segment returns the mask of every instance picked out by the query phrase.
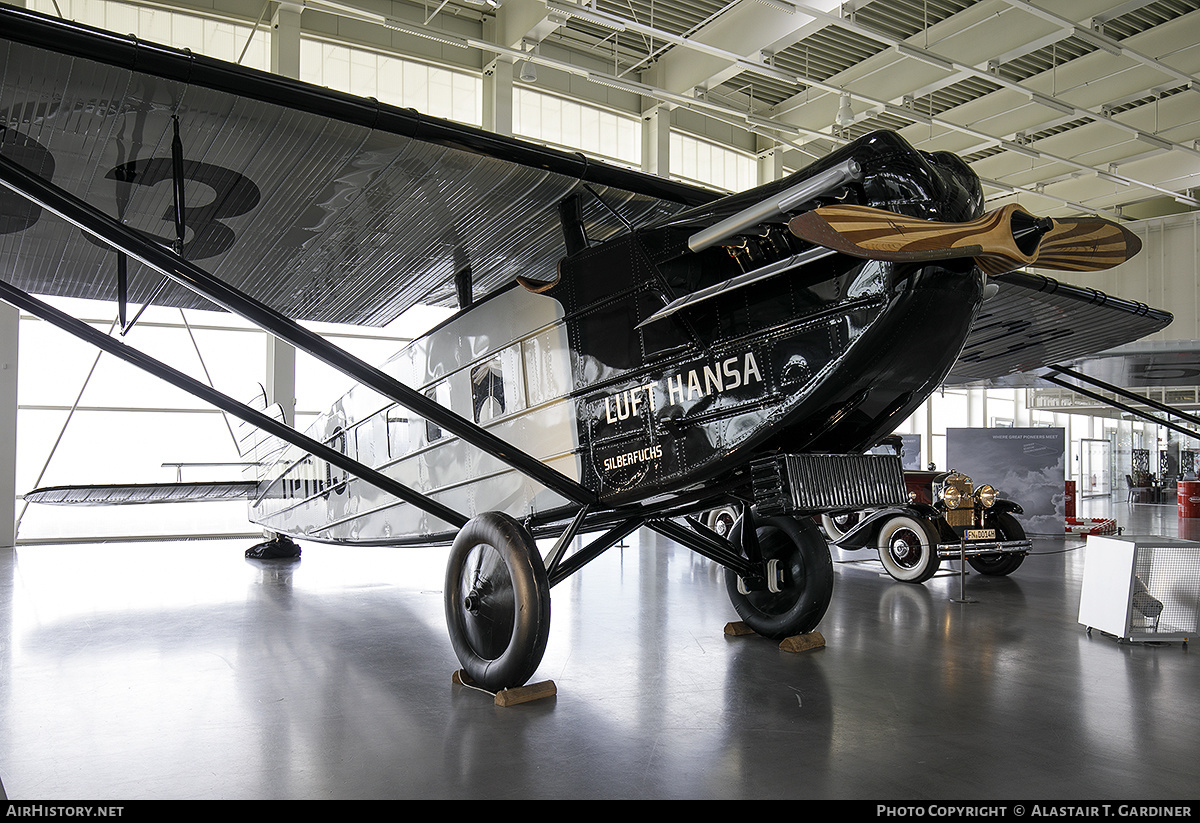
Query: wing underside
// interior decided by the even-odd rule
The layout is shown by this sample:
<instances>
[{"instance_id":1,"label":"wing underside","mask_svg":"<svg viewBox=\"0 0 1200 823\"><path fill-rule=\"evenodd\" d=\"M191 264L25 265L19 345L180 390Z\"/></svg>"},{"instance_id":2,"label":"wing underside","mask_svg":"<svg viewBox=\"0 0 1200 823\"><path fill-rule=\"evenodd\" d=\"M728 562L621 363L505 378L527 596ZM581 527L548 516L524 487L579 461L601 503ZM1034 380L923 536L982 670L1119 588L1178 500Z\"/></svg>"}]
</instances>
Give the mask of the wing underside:
<instances>
[{"instance_id":1,"label":"wing underside","mask_svg":"<svg viewBox=\"0 0 1200 823\"><path fill-rule=\"evenodd\" d=\"M946 386L989 382L995 385L1035 385L1030 376L1039 369L1125 344L1159 331L1172 321L1169 313L1091 289L1066 284L1041 275L1025 272L1013 272L991 279L1000 290L983 304L958 360L945 381Z\"/></svg>"},{"instance_id":2,"label":"wing underside","mask_svg":"<svg viewBox=\"0 0 1200 823\"><path fill-rule=\"evenodd\" d=\"M361 99L5 7L0 14L0 152L117 219L168 245L176 245L172 145L178 128L184 183L183 256L285 315L298 319L383 325L413 304L454 305L456 275L469 268L477 295L512 281L517 274L549 279L564 251L556 205L568 195L582 195L585 227L594 240L622 231L621 218L636 226L713 198L712 194L690 187ZM116 254L6 190L0 190L0 267L17 273L13 284L31 293L116 300ZM163 306L212 307L180 285L171 284L153 301ZM157 272L130 271L130 301L145 301L162 280Z\"/></svg>"}]
</instances>

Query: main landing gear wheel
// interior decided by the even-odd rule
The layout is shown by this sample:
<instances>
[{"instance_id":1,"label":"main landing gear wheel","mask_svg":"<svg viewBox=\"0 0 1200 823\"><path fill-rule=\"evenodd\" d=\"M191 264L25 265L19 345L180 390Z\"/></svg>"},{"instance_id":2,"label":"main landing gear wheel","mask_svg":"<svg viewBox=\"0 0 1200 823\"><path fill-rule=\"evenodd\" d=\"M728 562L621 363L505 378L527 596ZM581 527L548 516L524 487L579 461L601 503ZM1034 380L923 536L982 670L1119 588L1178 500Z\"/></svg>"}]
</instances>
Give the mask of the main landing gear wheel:
<instances>
[{"instance_id":1,"label":"main landing gear wheel","mask_svg":"<svg viewBox=\"0 0 1200 823\"><path fill-rule=\"evenodd\" d=\"M511 517L494 511L473 517L456 535L449 558L445 586L445 609L451 643L467 677L491 692L523 685L538 668L547 644L550 618L549 585L544 563L529 532Z\"/></svg>"},{"instance_id":2,"label":"main landing gear wheel","mask_svg":"<svg viewBox=\"0 0 1200 823\"><path fill-rule=\"evenodd\" d=\"M991 554L968 558L968 563L979 573L990 576L1003 576L1013 573L1023 562L1025 555L1011 554ZM999 512L994 516L997 535L1002 541L1024 540L1026 536L1023 528L1013 516L1004 512Z\"/></svg>"},{"instance_id":3,"label":"main landing gear wheel","mask_svg":"<svg viewBox=\"0 0 1200 823\"><path fill-rule=\"evenodd\" d=\"M788 517L755 517L755 531L762 556L765 561L774 560L779 571L778 591L741 591L738 574L726 569L727 590L732 603L744 623L757 633L772 639L780 639L810 632L818 625L831 601L834 577L832 561L827 543L813 522L807 519L800 520ZM733 528L730 540L744 553L742 536L743 519L739 518Z\"/></svg>"},{"instance_id":4,"label":"main landing gear wheel","mask_svg":"<svg viewBox=\"0 0 1200 823\"><path fill-rule=\"evenodd\" d=\"M937 534L932 528L919 519L903 515L888 518L879 528L876 543L881 561L888 573L895 579L903 582L922 583L930 579L940 567L940 560L937 553Z\"/></svg>"}]
</instances>

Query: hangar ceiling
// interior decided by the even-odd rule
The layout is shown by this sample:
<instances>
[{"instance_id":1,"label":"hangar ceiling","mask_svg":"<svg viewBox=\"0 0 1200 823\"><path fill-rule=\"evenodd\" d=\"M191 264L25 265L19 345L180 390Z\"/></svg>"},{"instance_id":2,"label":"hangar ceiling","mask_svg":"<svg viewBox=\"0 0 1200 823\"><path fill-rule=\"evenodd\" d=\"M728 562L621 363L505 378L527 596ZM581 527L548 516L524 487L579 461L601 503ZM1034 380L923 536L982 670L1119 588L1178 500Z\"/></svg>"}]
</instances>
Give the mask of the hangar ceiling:
<instances>
[{"instance_id":1,"label":"hangar ceiling","mask_svg":"<svg viewBox=\"0 0 1200 823\"><path fill-rule=\"evenodd\" d=\"M1137 219L1200 209L1200 0L714 0L266 0L261 5L233 0L133 1L142 5L192 9L263 27L276 7L302 9L304 29L404 50L415 41L438 45L437 59L482 71L495 59L536 63L544 78L561 73L626 93L643 112L657 106L690 112L734 128L758 152L782 148L787 166L796 168L873 129L894 128L921 149L954 151L968 161L984 181L990 208L1015 195L1034 213L1058 216L1094 212L1112 218ZM364 23L386 35L362 37Z\"/></svg>"},{"instance_id":2,"label":"hangar ceiling","mask_svg":"<svg viewBox=\"0 0 1200 823\"><path fill-rule=\"evenodd\" d=\"M921 149L953 151L966 158L985 181L990 201L1020 193L1022 203L1036 212L1058 216L1089 212L1134 219L1200 208L1200 0L1039 0L676 0L351 0L343 2L308 1L298 5L319 14L376 21L403 35L470 47L445 49L443 53L531 60L542 71L563 71L640 96L643 110L658 105L692 110L753 134L759 150L782 145L794 167L876 127L898 130Z\"/></svg>"}]
</instances>

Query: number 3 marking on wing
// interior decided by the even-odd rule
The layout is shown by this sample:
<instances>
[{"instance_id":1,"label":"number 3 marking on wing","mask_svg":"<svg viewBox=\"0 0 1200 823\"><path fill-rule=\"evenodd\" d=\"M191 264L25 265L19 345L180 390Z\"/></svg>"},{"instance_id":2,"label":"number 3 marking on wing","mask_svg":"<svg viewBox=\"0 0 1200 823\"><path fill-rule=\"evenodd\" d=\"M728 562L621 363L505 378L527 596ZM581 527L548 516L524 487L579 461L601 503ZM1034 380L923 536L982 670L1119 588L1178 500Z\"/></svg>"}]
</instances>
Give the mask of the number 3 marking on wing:
<instances>
[{"instance_id":1,"label":"number 3 marking on wing","mask_svg":"<svg viewBox=\"0 0 1200 823\"><path fill-rule=\"evenodd\" d=\"M210 202L199 206L185 205L185 223L191 234L191 239L185 242L182 253L189 259L196 260L216 256L232 247L236 238L235 232L219 220L244 215L260 202L259 188L247 177L226 168L196 161L184 160L183 173L185 179L202 183L212 189L215 195ZM172 180L172 161L168 158L150 158L121 164L110 171L105 177L124 183L151 186ZM162 219L174 223L174 206L169 206L162 215ZM169 245L171 241L164 238L157 239Z\"/></svg>"},{"instance_id":2,"label":"number 3 marking on wing","mask_svg":"<svg viewBox=\"0 0 1200 823\"><path fill-rule=\"evenodd\" d=\"M41 144L21 132L0 126L0 154L49 180L53 178L55 167L54 158ZM41 216L41 209L16 193L4 188L0 192L0 235L23 231L36 223Z\"/></svg>"}]
</instances>

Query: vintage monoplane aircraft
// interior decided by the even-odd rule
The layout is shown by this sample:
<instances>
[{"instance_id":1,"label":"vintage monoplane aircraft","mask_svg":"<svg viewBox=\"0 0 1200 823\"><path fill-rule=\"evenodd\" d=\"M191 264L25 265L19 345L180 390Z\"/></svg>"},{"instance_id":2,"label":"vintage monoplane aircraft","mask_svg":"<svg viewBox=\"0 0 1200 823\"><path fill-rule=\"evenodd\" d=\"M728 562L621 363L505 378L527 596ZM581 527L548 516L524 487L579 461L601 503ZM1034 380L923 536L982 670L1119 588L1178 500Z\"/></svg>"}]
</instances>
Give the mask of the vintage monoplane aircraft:
<instances>
[{"instance_id":1,"label":"vintage monoplane aircraft","mask_svg":"<svg viewBox=\"0 0 1200 823\"><path fill-rule=\"evenodd\" d=\"M780 638L814 630L830 601L833 577L829 549L810 518L821 512L886 505L907 499L898 460L861 452L910 414L953 370L974 377L1009 373L1124 343L1163 328L1170 315L1014 269L1027 266L1088 270L1117 264L1138 250L1133 235L1104 220L1040 220L1013 206L984 215L980 182L957 156L916 151L895 133L868 134L783 180L727 196L106 32L0 6L0 298L177 385L261 430L256 477L242 484L44 488L25 496L41 502L121 502L249 496L251 519L281 538L397 545L451 541L444 601L452 643L468 677L492 690L521 685L536 671L547 641L550 588L644 525L724 566L730 597L743 620L761 634ZM356 387L306 433L190 378L43 302L34 293L111 299L125 328L134 304L226 308L354 378ZM458 312L376 369L298 324L313 319L381 325L416 303L458 305ZM706 529L692 514L733 503L742 514L728 538ZM534 538L558 538L544 559Z\"/></svg>"}]
</instances>

